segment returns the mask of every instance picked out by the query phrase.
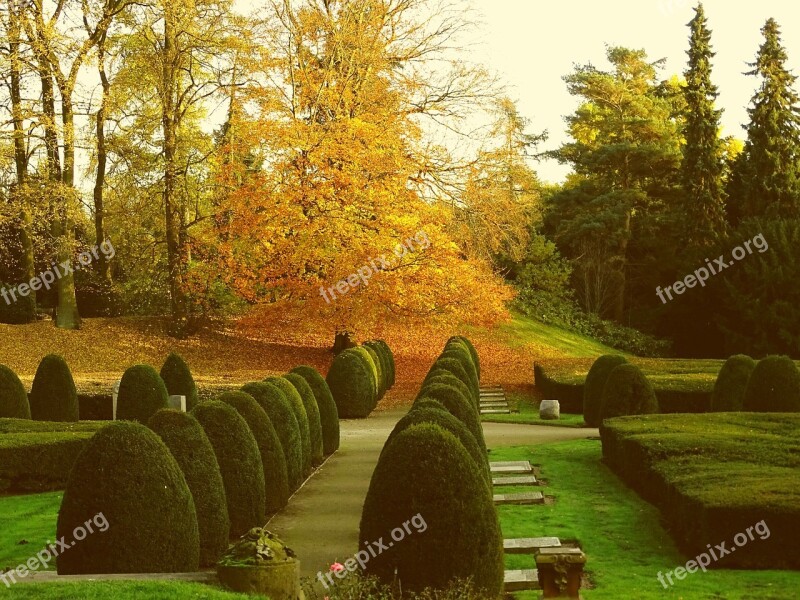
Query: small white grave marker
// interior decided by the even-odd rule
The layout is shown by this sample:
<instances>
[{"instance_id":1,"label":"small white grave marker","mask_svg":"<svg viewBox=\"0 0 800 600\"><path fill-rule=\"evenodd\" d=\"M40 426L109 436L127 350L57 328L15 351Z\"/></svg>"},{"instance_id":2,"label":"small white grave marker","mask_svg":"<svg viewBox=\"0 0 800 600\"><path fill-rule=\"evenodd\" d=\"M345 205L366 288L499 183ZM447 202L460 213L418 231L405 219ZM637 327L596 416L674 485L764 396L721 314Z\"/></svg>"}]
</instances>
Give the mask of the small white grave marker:
<instances>
[{"instance_id":1,"label":"small white grave marker","mask_svg":"<svg viewBox=\"0 0 800 600\"><path fill-rule=\"evenodd\" d=\"M170 395L169 398L169 402L168 404L169 408L174 409L180 410L182 412L186 412L186 396L182 395Z\"/></svg>"},{"instance_id":2,"label":"small white grave marker","mask_svg":"<svg viewBox=\"0 0 800 600\"><path fill-rule=\"evenodd\" d=\"M121 382L121 380L117 380L112 387L112 420L116 420L118 395Z\"/></svg>"}]
</instances>

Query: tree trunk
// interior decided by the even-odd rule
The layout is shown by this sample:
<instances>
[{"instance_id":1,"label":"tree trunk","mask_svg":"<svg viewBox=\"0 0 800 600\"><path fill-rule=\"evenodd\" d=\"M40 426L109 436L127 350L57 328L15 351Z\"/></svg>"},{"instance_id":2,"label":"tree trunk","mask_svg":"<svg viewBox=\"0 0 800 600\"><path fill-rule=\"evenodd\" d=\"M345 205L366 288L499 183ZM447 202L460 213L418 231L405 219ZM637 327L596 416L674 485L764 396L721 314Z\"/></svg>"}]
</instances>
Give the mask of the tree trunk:
<instances>
[{"instance_id":1,"label":"tree trunk","mask_svg":"<svg viewBox=\"0 0 800 600\"><path fill-rule=\"evenodd\" d=\"M344 350L350 348L357 346L352 340L349 332L343 331L336 331L335 338L332 350L334 354L338 354Z\"/></svg>"},{"instance_id":2,"label":"tree trunk","mask_svg":"<svg viewBox=\"0 0 800 600\"><path fill-rule=\"evenodd\" d=\"M105 215L103 190L106 172L107 156L104 127L106 118L107 101L110 93L110 86L104 66L105 35L99 40L98 51L98 71L102 86L102 97L100 106L96 116L96 132L97 170L93 193L94 209L94 217L96 244L100 246L106 239L106 234L104 226L104 219ZM110 287L111 283L110 267L109 262L104 253L100 253L94 267L101 282Z\"/></svg>"}]
</instances>

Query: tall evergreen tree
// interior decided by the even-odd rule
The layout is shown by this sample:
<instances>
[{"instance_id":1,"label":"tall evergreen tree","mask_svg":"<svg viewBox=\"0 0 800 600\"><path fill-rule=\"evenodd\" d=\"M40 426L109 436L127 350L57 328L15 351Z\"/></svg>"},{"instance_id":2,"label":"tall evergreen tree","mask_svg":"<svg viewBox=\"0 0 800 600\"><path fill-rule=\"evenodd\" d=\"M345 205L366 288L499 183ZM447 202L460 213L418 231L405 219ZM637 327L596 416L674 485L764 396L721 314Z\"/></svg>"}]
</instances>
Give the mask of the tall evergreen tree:
<instances>
[{"instance_id":1,"label":"tall evergreen tree","mask_svg":"<svg viewBox=\"0 0 800 600\"><path fill-rule=\"evenodd\" d=\"M761 84L752 99L744 155L738 160L729 186L732 196L729 214L741 219L758 216L792 218L800 217L800 130L800 98L794 88L796 77L786 68L787 54L781 43L779 27L775 19L769 19L761 31L765 39L758 52L755 62L750 64L753 69L745 74L761 78Z\"/></svg>"},{"instance_id":2,"label":"tall evergreen tree","mask_svg":"<svg viewBox=\"0 0 800 600\"><path fill-rule=\"evenodd\" d=\"M711 61L715 54L710 46L711 36L702 2L695 9L695 16L688 25L691 29L688 66L684 91L686 106L685 144L682 165L682 181L684 192L681 215L685 225L686 243L692 248L708 248L725 230L725 220L723 178L723 144L718 135L721 111L715 108L715 100L718 95L717 89L711 80Z\"/></svg>"}]
</instances>

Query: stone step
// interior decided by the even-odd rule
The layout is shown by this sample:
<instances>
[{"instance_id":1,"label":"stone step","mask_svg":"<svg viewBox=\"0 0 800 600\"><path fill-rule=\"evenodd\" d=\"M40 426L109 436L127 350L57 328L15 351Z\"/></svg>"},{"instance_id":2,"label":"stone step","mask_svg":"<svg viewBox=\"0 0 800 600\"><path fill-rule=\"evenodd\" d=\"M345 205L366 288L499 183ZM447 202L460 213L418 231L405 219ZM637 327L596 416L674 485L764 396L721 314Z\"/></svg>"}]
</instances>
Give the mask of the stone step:
<instances>
[{"instance_id":1,"label":"stone step","mask_svg":"<svg viewBox=\"0 0 800 600\"><path fill-rule=\"evenodd\" d=\"M506 408L507 409L482 409L480 412L481 415L505 414L510 414L510 410Z\"/></svg>"},{"instance_id":2,"label":"stone step","mask_svg":"<svg viewBox=\"0 0 800 600\"><path fill-rule=\"evenodd\" d=\"M546 548L562 547L559 538L555 537L541 537L537 538L518 538L504 539L504 552L507 554L533 554L537 549Z\"/></svg>"},{"instance_id":3,"label":"stone step","mask_svg":"<svg viewBox=\"0 0 800 600\"><path fill-rule=\"evenodd\" d=\"M505 397L505 393L503 392L483 392L483 391L479 393L479 397L484 398L485 398L492 397L490 398L499 397Z\"/></svg>"},{"instance_id":4,"label":"stone step","mask_svg":"<svg viewBox=\"0 0 800 600\"><path fill-rule=\"evenodd\" d=\"M534 485L538 485L537 477L530 475L532 476L506 477L498 477L491 479L494 486L513 486Z\"/></svg>"},{"instance_id":5,"label":"stone step","mask_svg":"<svg viewBox=\"0 0 800 600\"><path fill-rule=\"evenodd\" d=\"M488 409L495 408L508 408L508 402L480 402L480 408L484 408Z\"/></svg>"},{"instance_id":6,"label":"stone step","mask_svg":"<svg viewBox=\"0 0 800 600\"><path fill-rule=\"evenodd\" d=\"M533 469L529 461L493 461L489 463L490 465L490 470L492 473L513 474L529 474L533 472Z\"/></svg>"},{"instance_id":7,"label":"stone step","mask_svg":"<svg viewBox=\"0 0 800 600\"><path fill-rule=\"evenodd\" d=\"M527 569L523 570L506 570L504 577L504 592L515 592L540 589L538 574L538 570L534 569Z\"/></svg>"},{"instance_id":8,"label":"stone step","mask_svg":"<svg viewBox=\"0 0 800 600\"><path fill-rule=\"evenodd\" d=\"M486 390L503 390L502 386L496 385L489 385L485 386L482 386L479 388L481 391Z\"/></svg>"},{"instance_id":9,"label":"stone step","mask_svg":"<svg viewBox=\"0 0 800 600\"><path fill-rule=\"evenodd\" d=\"M540 504L544 503L544 497L541 492L535 491L537 492L525 492L505 494L493 494L493 500L496 505L517 505Z\"/></svg>"}]
</instances>

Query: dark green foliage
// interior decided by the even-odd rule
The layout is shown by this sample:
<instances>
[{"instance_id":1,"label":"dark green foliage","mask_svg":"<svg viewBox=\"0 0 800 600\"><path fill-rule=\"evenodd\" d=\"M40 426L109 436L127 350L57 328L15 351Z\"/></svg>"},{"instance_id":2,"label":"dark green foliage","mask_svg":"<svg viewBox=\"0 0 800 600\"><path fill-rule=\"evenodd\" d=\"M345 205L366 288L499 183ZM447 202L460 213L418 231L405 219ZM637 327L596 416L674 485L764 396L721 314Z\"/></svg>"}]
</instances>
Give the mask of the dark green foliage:
<instances>
[{"instance_id":1,"label":"dark green foliage","mask_svg":"<svg viewBox=\"0 0 800 600\"><path fill-rule=\"evenodd\" d=\"M264 525L265 520L266 497L265 492L264 471L257 443L246 421L228 404L217 401L200 402L191 412L202 426L215 452L223 479L230 523L230 537L239 537L253 527Z\"/></svg>"},{"instance_id":2,"label":"dark green foliage","mask_svg":"<svg viewBox=\"0 0 800 600\"><path fill-rule=\"evenodd\" d=\"M193 572L199 568L199 529L194 501L181 469L165 444L155 433L139 423L118 421L108 425L95 434L77 460L69 476L58 517L56 537L75 540L73 532L77 527L87 527L86 522L93 520L94 531L57 556L58 574L149 573Z\"/></svg>"},{"instance_id":3,"label":"dark green foliage","mask_svg":"<svg viewBox=\"0 0 800 600\"><path fill-rule=\"evenodd\" d=\"M447 347L452 343L461 343L468 351L473 363L475 366L478 377L480 378L480 361L478 353L475 347L469 339L464 336L453 336L448 341Z\"/></svg>"},{"instance_id":4,"label":"dark green foliage","mask_svg":"<svg viewBox=\"0 0 800 600\"><path fill-rule=\"evenodd\" d=\"M373 474L363 509L360 528L360 547L379 539L390 540L393 529L416 517L419 525L399 543L395 543L366 564L366 573L387 582L397 579L403 590L420 591L427 587L445 589L455 579L469 578L488 598L497 598L501 590L504 575L502 536L492 497L478 466L455 436L437 425L426 423L411 426L396 435L386 446Z\"/></svg>"},{"instance_id":5,"label":"dark green foliage","mask_svg":"<svg viewBox=\"0 0 800 600\"><path fill-rule=\"evenodd\" d=\"M389 368L389 389L395 384L396 371L396 367L394 357L390 347L384 340L375 340L375 343L379 345L383 349Z\"/></svg>"},{"instance_id":6,"label":"dark green foliage","mask_svg":"<svg viewBox=\"0 0 800 600\"><path fill-rule=\"evenodd\" d=\"M64 358L55 354L51 354L44 357L38 366L29 397L31 416L33 420L67 422L79 420L79 410L76 390L74 381L68 366Z\"/></svg>"},{"instance_id":7,"label":"dark green foliage","mask_svg":"<svg viewBox=\"0 0 800 600\"><path fill-rule=\"evenodd\" d=\"M717 378L712 395L711 405L711 412L729 412L742 411L745 393L749 379L756 365L756 361L746 355L734 355L729 358L722 367Z\"/></svg>"},{"instance_id":8,"label":"dark green foliage","mask_svg":"<svg viewBox=\"0 0 800 600\"><path fill-rule=\"evenodd\" d=\"M378 353L375 349L367 345L360 346L369 353L373 363L375 365L377 374L377 394L378 402L383 396L387 387L384 371L384 366Z\"/></svg>"},{"instance_id":9,"label":"dark green foliage","mask_svg":"<svg viewBox=\"0 0 800 600\"><path fill-rule=\"evenodd\" d=\"M607 378L603 393L601 413L601 427L604 420L621 416L652 414L659 412L658 402L652 385L639 368L631 364L622 364L614 368Z\"/></svg>"},{"instance_id":10,"label":"dark green foliage","mask_svg":"<svg viewBox=\"0 0 800 600\"><path fill-rule=\"evenodd\" d=\"M10 418L31 419L31 412L27 394L25 389L18 376L10 369L4 365L0 365L0 418Z\"/></svg>"},{"instance_id":11,"label":"dark green foliage","mask_svg":"<svg viewBox=\"0 0 800 600\"><path fill-rule=\"evenodd\" d=\"M368 366L359 354L350 349L342 352L335 357L329 369L326 380L335 401L340 418L366 418L373 409L374 385L372 374Z\"/></svg>"},{"instance_id":12,"label":"dark green foliage","mask_svg":"<svg viewBox=\"0 0 800 600\"><path fill-rule=\"evenodd\" d=\"M218 400L232 406L247 423L257 443L263 467L266 499L265 510L267 515L273 514L286 506L290 495L289 491L287 465L280 440L270 419L266 412L250 394L242 391L226 392L219 396Z\"/></svg>"},{"instance_id":13,"label":"dark green foliage","mask_svg":"<svg viewBox=\"0 0 800 600\"><path fill-rule=\"evenodd\" d=\"M289 403L295 415L299 428L301 440L302 456L302 465L303 475L306 476L310 473L312 464L310 424L308 415L305 408L302 398L297 390L288 379L281 377L268 377L263 382L273 384L281 390Z\"/></svg>"},{"instance_id":14,"label":"dark green foliage","mask_svg":"<svg viewBox=\"0 0 800 600\"><path fill-rule=\"evenodd\" d=\"M168 393L163 381L157 372L149 365L143 364L130 367L125 372L120 383L117 401L117 411L116 416L118 420L126 420L137 421L141 423L147 423L154 413L159 410L168 407Z\"/></svg>"},{"instance_id":15,"label":"dark green foliage","mask_svg":"<svg viewBox=\"0 0 800 600\"><path fill-rule=\"evenodd\" d=\"M445 357L437 359L437 360L432 367L430 373L437 369L443 369L450 372L462 381L466 385L467 385L474 398L477 400L479 396L479 392L474 383L473 379L458 359L449 357Z\"/></svg>"},{"instance_id":16,"label":"dark green foliage","mask_svg":"<svg viewBox=\"0 0 800 600\"><path fill-rule=\"evenodd\" d=\"M360 356L363 361L372 375L373 383L372 408L375 407L380 398L380 384L378 368L370 353L365 347L358 346L349 350L348 351Z\"/></svg>"},{"instance_id":17,"label":"dark green foliage","mask_svg":"<svg viewBox=\"0 0 800 600\"><path fill-rule=\"evenodd\" d=\"M258 382L251 382L242 387L242 391L251 395L265 411L273 425L282 447L286 463L289 491L294 492L304 480L302 446L300 430L293 408L280 388L270 383Z\"/></svg>"},{"instance_id":18,"label":"dark green foliage","mask_svg":"<svg viewBox=\"0 0 800 600\"><path fill-rule=\"evenodd\" d=\"M198 523L201 567L212 567L226 549L230 538L230 523L223 480L214 450L200 423L191 414L169 409L161 409L149 420L148 425L164 442L177 462L183 474L194 501Z\"/></svg>"},{"instance_id":19,"label":"dark green foliage","mask_svg":"<svg viewBox=\"0 0 800 600\"><path fill-rule=\"evenodd\" d=\"M338 449L340 441L340 431L337 407L327 383L320 373L312 367L303 365L294 368L292 372L300 375L304 378L311 388L315 397L319 412L322 432L323 453L326 457Z\"/></svg>"},{"instance_id":20,"label":"dark green foliage","mask_svg":"<svg viewBox=\"0 0 800 600\"><path fill-rule=\"evenodd\" d=\"M459 361L469 377L474 390L479 390L479 380L476 367L467 348L463 344L451 343L445 349L440 356L439 359L453 358Z\"/></svg>"},{"instance_id":21,"label":"dark green foliage","mask_svg":"<svg viewBox=\"0 0 800 600\"><path fill-rule=\"evenodd\" d=\"M301 398L308 420L309 426L310 444L311 462L312 466L316 466L322 463L323 457L323 446L321 421L319 408L313 390L305 379L299 374L290 372L282 376L294 386Z\"/></svg>"},{"instance_id":22,"label":"dark green foliage","mask_svg":"<svg viewBox=\"0 0 800 600\"><path fill-rule=\"evenodd\" d=\"M9 324L25 324L34 322L36 319L36 309L35 294L30 294L23 297L19 296L16 302L8 304L4 301L0 301L0 323ZM0 288L14 287L14 284L10 285L0 282Z\"/></svg>"},{"instance_id":23,"label":"dark green foliage","mask_svg":"<svg viewBox=\"0 0 800 600\"><path fill-rule=\"evenodd\" d=\"M583 413L586 424L590 427L599 427L601 422L600 414L601 412L604 387L611 371L619 365L627 363L627 359L620 355L602 355L594 362L586 378L584 386Z\"/></svg>"},{"instance_id":24,"label":"dark green foliage","mask_svg":"<svg viewBox=\"0 0 800 600\"><path fill-rule=\"evenodd\" d=\"M160 371L160 375L164 382L169 395L182 395L186 397L186 407L187 411L191 411L199 401L197 388L188 366L180 355L174 352L169 354Z\"/></svg>"},{"instance_id":25,"label":"dark green foliage","mask_svg":"<svg viewBox=\"0 0 800 600\"><path fill-rule=\"evenodd\" d=\"M465 397L472 400L477 411L480 407L478 398L474 396L469 387L449 371L443 369L439 369L431 372L424 382L423 387L432 384L442 384L457 388Z\"/></svg>"},{"instance_id":26,"label":"dark green foliage","mask_svg":"<svg viewBox=\"0 0 800 600\"><path fill-rule=\"evenodd\" d=\"M759 361L752 372L746 388L743 405L744 410L750 412L800 412L800 372L794 362L786 356L770 356Z\"/></svg>"},{"instance_id":27,"label":"dark green foliage","mask_svg":"<svg viewBox=\"0 0 800 600\"><path fill-rule=\"evenodd\" d=\"M388 357L385 344L375 341L368 341L361 344L370 352L380 369L382 381L382 389L381 394L381 398L392 385L391 376L391 364Z\"/></svg>"},{"instance_id":28,"label":"dark green foliage","mask_svg":"<svg viewBox=\"0 0 800 600\"><path fill-rule=\"evenodd\" d=\"M473 435L481 448L485 453L486 447L478 411L470 401L457 388L440 384L430 384L423 387L417 400L424 399L432 399L439 402L465 425Z\"/></svg>"}]
</instances>

